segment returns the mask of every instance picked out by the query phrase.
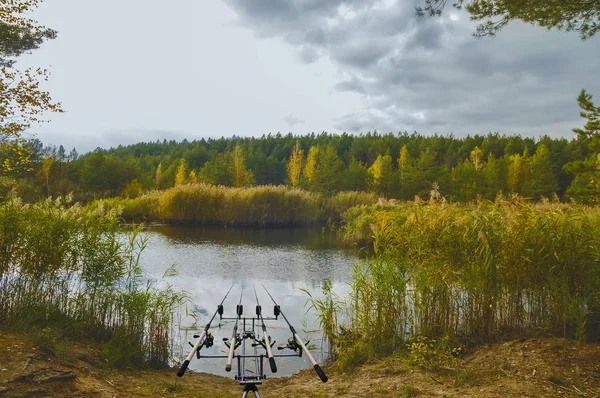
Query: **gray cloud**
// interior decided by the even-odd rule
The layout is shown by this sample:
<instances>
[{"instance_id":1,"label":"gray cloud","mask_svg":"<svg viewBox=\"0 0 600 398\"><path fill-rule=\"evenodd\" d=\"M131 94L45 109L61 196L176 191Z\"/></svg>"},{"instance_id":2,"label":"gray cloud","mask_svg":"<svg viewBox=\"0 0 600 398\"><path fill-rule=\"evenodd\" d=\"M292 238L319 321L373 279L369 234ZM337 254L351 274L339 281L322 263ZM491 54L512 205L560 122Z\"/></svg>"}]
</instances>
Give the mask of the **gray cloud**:
<instances>
[{"instance_id":1,"label":"gray cloud","mask_svg":"<svg viewBox=\"0 0 600 398\"><path fill-rule=\"evenodd\" d=\"M416 19L413 8L419 1L391 0L370 1L318 0L257 1L224 0L238 15L240 24L247 27L260 37L278 37L295 47L304 62L314 62L320 58L326 58L339 68L344 77L332 84L335 90L362 95L365 110L359 114L352 113L338 119L335 128L351 132L372 130L389 131L409 130L464 133L498 131L510 133L566 135L571 136L570 128L581 124L575 98L582 87L600 96L600 81L596 78L600 66L600 41L597 37L582 43L576 34L555 32L520 23L513 23L493 38L474 39L471 35L475 28L466 14L451 15L449 11L440 19Z\"/></svg>"},{"instance_id":2,"label":"gray cloud","mask_svg":"<svg viewBox=\"0 0 600 398\"><path fill-rule=\"evenodd\" d=\"M295 125L299 124L303 124L306 122L305 121L299 118L292 115L288 115L283 118L283 119L289 126L293 128Z\"/></svg>"}]
</instances>

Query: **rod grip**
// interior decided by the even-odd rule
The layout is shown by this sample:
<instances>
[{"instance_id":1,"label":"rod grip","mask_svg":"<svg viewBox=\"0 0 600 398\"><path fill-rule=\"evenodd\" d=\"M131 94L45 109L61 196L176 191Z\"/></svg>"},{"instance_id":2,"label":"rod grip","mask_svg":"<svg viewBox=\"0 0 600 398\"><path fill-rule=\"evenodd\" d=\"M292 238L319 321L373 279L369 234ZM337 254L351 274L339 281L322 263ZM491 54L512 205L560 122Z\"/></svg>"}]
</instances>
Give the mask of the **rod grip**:
<instances>
[{"instance_id":1,"label":"rod grip","mask_svg":"<svg viewBox=\"0 0 600 398\"><path fill-rule=\"evenodd\" d=\"M178 378L179 377L182 377L187 369L190 362L190 361L186 359L181 366L177 373Z\"/></svg>"},{"instance_id":2,"label":"rod grip","mask_svg":"<svg viewBox=\"0 0 600 398\"><path fill-rule=\"evenodd\" d=\"M227 372L231 371L232 366L231 363L227 363L225 369Z\"/></svg>"},{"instance_id":3,"label":"rod grip","mask_svg":"<svg viewBox=\"0 0 600 398\"><path fill-rule=\"evenodd\" d=\"M277 373L277 367L275 362L275 358L274 357L270 357L269 360L271 370L273 373Z\"/></svg>"},{"instance_id":4,"label":"rod grip","mask_svg":"<svg viewBox=\"0 0 600 398\"><path fill-rule=\"evenodd\" d=\"M318 364L315 364L314 366L314 370L315 370L317 374L323 382L327 382L328 381L328 377L325 374L321 368Z\"/></svg>"}]
</instances>

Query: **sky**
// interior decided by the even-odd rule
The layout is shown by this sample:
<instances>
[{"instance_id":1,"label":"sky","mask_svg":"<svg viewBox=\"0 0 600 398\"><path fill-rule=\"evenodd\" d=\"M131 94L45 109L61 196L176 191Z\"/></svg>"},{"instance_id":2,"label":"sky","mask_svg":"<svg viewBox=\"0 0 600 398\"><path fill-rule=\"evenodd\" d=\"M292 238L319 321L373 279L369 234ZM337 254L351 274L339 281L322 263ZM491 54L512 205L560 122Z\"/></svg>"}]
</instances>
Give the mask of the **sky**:
<instances>
[{"instance_id":1,"label":"sky","mask_svg":"<svg viewBox=\"0 0 600 398\"><path fill-rule=\"evenodd\" d=\"M31 128L27 136L39 138L44 144L62 145L68 150L75 147L79 153L138 142L262 135L275 132L300 134L325 132L358 134L376 130L382 133L403 131L461 136L494 132L532 136L573 137L572 128L584 125L575 99L583 87L600 99L600 36L582 42L576 33L557 32L513 21L495 37L473 38L475 25L466 13L448 8L441 18L416 18L414 9L422 0L169 0L106 0L99 2L76 0L54 0L43 3L32 16L41 23L58 31L58 37L31 54L18 59L17 67L42 66L51 70L50 81L44 86L67 112L47 116L52 122Z\"/></svg>"}]
</instances>

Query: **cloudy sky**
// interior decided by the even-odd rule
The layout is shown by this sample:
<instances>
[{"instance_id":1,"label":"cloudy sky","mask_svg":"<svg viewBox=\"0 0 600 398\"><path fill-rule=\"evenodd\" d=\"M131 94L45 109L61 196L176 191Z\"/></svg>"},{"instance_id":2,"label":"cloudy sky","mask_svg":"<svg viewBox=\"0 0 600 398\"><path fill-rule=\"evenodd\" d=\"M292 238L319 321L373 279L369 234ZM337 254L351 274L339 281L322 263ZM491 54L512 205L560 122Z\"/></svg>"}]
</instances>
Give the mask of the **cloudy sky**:
<instances>
[{"instance_id":1,"label":"cloudy sky","mask_svg":"<svg viewBox=\"0 0 600 398\"><path fill-rule=\"evenodd\" d=\"M450 9L439 19L418 19L413 12L420 0L169 0L105 0L101 2L74 0L54 0L45 2L33 15L38 21L59 31L58 38L19 60L18 66L46 66L53 72L47 87L55 99L62 101L66 114L51 115L52 122L30 131L47 144L63 145L68 149L75 146L79 152L142 141L210 137L250 136L273 132L302 134L312 132L352 133L402 131L458 135L493 132L573 137L572 128L582 124L575 98L583 87L600 97L600 36L583 42L577 36L514 22L493 38L474 39L471 35L475 26L465 14Z\"/></svg>"}]
</instances>

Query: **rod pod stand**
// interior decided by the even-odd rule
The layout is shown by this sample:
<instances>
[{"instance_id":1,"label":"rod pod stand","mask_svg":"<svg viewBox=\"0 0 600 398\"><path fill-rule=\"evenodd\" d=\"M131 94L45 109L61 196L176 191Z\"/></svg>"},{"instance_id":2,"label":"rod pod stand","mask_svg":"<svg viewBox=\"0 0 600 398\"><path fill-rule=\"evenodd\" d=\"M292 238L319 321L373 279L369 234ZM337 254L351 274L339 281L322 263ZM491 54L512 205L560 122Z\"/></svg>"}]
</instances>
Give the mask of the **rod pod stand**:
<instances>
[{"instance_id":1,"label":"rod pod stand","mask_svg":"<svg viewBox=\"0 0 600 398\"><path fill-rule=\"evenodd\" d=\"M229 293L235 284L234 282L230 287L225 296L221 302L217 307L217 309L208 323L202 333L198 338L195 344L178 371L177 374L178 377L182 377L187 369L194 355L202 346L208 333L211 324L218 313L222 320L223 310L223 304L227 297Z\"/></svg>"},{"instance_id":2,"label":"rod pod stand","mask_svg":"<svg viewBox=\"0 0 600 398\"><path fill-rule=\"evenodd\" d=\"M279 306L263 284L263 287L273 302L275 306L275 314L279 313L284 319L288 325L294 339L302 349L306 355L313 366L314 370L322 381L323 382L327 382L328 378L318 363L315 361L310 352L298 334L295 329L290 323Z\"/></svg>"}]
</instances>

